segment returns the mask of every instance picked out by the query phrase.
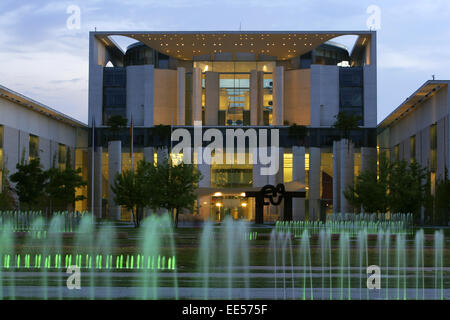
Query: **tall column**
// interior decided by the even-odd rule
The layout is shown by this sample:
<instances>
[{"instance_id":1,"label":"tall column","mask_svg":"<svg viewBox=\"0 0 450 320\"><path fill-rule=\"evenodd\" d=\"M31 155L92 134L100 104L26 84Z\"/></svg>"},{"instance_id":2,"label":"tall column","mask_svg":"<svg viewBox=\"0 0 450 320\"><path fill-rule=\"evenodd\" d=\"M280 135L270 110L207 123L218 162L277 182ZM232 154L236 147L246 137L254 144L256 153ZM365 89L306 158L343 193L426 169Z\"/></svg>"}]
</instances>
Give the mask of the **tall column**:
<instances>
[{"instance_id":1,"label":"tall column","mask_svg":"<svg viewBox=\"0 0 450 320\"><path fill-rule=\"evenodd\" d=\"M346 139L342 139L340 142L340 153L341 157L340 162L340 191L341 213L347 213L351 211L351 207L344 195L344 191L345 191L348 185L353 185L354 173L354 147L352 142Z\"/></svg>"},{"instance_id":2,"label":"tall column","mask_svg":"<svg viewBox=\"0 0 450 320\"><path fill-rule=\"evenodd\" d=\"M257 70L251 70L250 77L250 125L254 126L258 125L258 104L259 100L258 97L259 93L258 86L258 74Z\"/></svg>"},{"instance_id":3,"label":"tall column","mask_svg":"<svg viewBox=\"0 0 450 320\"><path fill-rule=\"evenodd\" d=\"M192 81L192 121L202 121L202 72L200 68L193 68Z\"/></svg>"},{"instance_id":4,"label":"tall column","mask_svg":"<svg viewBox=\"0 0 450 320\"><path fill-rule=\"evenodd\" d=\"M261 165L259 162L257 162L253 164L252 169L252 177L253 182L252 186L256 188L261 188L266 184L268 183L267 176L263 176L260 171L262 166Z\"/></svg>"},{"instance_id":5,"label":"tall column","mask_svg":"<svg viewBox=\"0 0 450 320\"><path fill-rule=\"evenodd\" d=\"M177 124L180 125L185 125L185 90L186 86L185 79L185 68L181 67L177 68L177 105L178 113Z\"/></svg>"},{"instance_id":6,"label":"tall column","mask_svg":"<svg viewBox=\"0 0 450 320\"><path fill-rule=\"evenodd\" d=\"M303 185L305 185L305 147L301 146L293 146L293 171L292 173L294 182L299 182ZM305 198L293 198L293 221L305 220ZM300 189L299 192L304 189Z\"/></svg>"},{"instance_id":7,"label":"tall column","mask_svg":"<svg viewBox=\"0 0 450 320\"><path fill-rule=\"evenodd\" d=\"M338 141L334 141L333 144L333 213L340 213L340 142Z\"/></svg>"},{"instance_id":8,"label":"tall column","mask_svg":"<svg viewBox=\"0 0 450 320\"><path fill-rule=\"evenodd\" d=\"M109 197L108 201L109 205L109 213L110 219L115 220L120 220L121 217L120 206L115 204L114 197L114 193L111 186L117 173L121 173L121 150L122 144L120 140L118 141L110 141L108 145L108 169L109 191Z\"/></svg>"},{"instance_id":9,"label":"tall column","mask_svg":"<svg viewBox=\"0 0 450 320\"><path fill-rule=\"evenodd\" d=\"M205 77L205 119L206 125L214 125L214 126L218 125L219 100L219 73L215 72L206 72Z\"/></svg>"},{"instance_id":10,"label":"tall column","mask_svg":"<svg viewBox=\"0 0 450 320\"><path fill-rule=\"evenodd\" d=\"M103 66L97 64L97 60L96 62L90 61L89 68L89 87L88 91L89 116L88 121L89 127L92 127L92 121L94 118L96 127L103 124L103 118L102 114L103 108Z\"/></svg>"},{"instance_id":11,"label":"tall column","mask_svg":"<svg viewBox=\"0 0 450 320\"><path fill-rule=\"evenodd\" d=\"M199 182L199 187L202 188L209 188L210 186L210 177L211 165L209 164L204 163L203 159L199 158L202 157L202 153L196 153L197 158L198 156L197 163L198 169L202 176L202 178Z\"/></svg>"},{"instance_id":12,"label":"tall column","mask_svg":"<svg viewBox=\"0 0 450 320\"><path fill-rule=\"evenodd\" d=\"M283 125L284 119L284 66L277 66L274 71L273 94L273 102L272 125Z\"/></svg>"},{"instance_id":13,"label":"tall column","mask_svg":"<svg viewBox=\"0 0 450 320\"><path fill-rule=\"evenodd\" d=\"M278 149L279 156L278 154L279 161L279 165L278 172L272 175L267 176L268 178L268 183L275 186L279 183L283 183L283 167L284 163L283 154L283 149L284 148L280 147Z\"/></svg>"},{"instance_id":14,"label":"tall column","mask_svg":"<svg viewBox=\"0 0 450 320\"><path fill-rule=\"evenodd\" d=\"M321 169L320 171L321 159L321 152L320 148L312 147L310 148L309 171L309 221L317 220L320 216L320 177Z\"/></svg>"},{"instance_id":15,"label":"tall column","mask_svg":"<svg viewBox=\"0 0 450 320\"><path fill-rule=\"evenodd\" d=\"M102 188L103 182L102 163L102 159L103 149L101 146L95 148L94 159L94 186L90 186L94 188L94 210L93 214L98 218L107 218L102 216L102 199L103 195Z\"/></svg>"},{"instance_id":16,"label":"tall column","mask_svg":"<svg viewBox=\"0 0 450 320\"><path fill-rule=\"evenodd\" d=\"M154 162L154 148L152 147L145 147L143 151L144 156L144 160L147 162Z\"/></svg>"},{"instance_id":17,"label":"tall column","mask_svg":"<svg viewBox=\"0 0 450 320\"><path fill-rule=\"evenodd\" d=\"M264 100L263 102L264 94L264 72L262 71L258 71L257 74L257 86L258 90L257 99L257 121L258 125L264 125L264 113L263 115L264 107Z\"/></svg>"},{"instance_id":18,"label":"tall column","mask_svg":"<svg viewBox=\"0 0 450 320\"><path fill-rule=\"evenodd\" d=\"M144 83L144 126L149 127L154 125L154 65L147 65L149 66L144 66L145 70Z\"/></svg>"}]
</instances>

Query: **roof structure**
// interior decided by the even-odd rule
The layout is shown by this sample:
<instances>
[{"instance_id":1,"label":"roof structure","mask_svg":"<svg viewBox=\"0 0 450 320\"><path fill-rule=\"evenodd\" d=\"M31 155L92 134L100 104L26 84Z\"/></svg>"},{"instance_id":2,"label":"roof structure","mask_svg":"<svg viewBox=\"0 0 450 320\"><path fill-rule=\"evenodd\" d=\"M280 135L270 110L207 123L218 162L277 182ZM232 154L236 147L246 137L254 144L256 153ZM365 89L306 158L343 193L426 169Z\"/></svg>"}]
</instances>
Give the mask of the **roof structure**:
<instances>
[{"instance_id":1,"label":"roof structure","mask_svg":"<svg viewBox=\"0 0 450 320\"><path fill-rule=\"evenodd\" d=\"M126 36L141 42L152 48L165 54L181 60L194 60L195 56L229 52L238 53L252 53L259 55L275 56L279 60L290 59L308 52L334 38L346 35L355 35L359 36L353 51L357 51L371 38L375 31L153 31L116 31L108 32L94 31L93 34L117 55L124 54L109 36Z\"/></svg>"},{"instance_id":2,"label":"roof structure","mask_svg":"<svg viewBox=\"0 0 450 320\"><path fill-rule=\"evenodd\" d=\"M58 111L55 110L43 104L25 96L10 89L1 85L0 86L0 97L6 99L30 109L34 111L45 115L56 120L63 122L75 127L87 127L87 125Z\"/></svg>"},{"instance_id":3,"label":"roof structure","mask_svg":"<svg viewBox=\"0 0 450 320\"><path fill-rule=\"evenodd\" d=\"M386 117L378 126L380 132L394 123L399 120L406 116L412 111L418 107L426 100L432 97L440 89L449 85L450 81L446 80L430 80L425 82L422 86L409 97L399 106Z\"/></svg>"}]
</instances>

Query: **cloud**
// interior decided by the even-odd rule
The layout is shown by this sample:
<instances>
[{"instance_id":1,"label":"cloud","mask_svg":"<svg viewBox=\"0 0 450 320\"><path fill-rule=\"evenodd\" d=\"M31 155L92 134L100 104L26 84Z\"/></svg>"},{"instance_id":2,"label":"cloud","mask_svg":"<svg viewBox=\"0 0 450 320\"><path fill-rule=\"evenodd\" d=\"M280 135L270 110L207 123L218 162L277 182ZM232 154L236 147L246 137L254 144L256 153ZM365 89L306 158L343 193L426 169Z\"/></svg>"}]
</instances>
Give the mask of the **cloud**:
<instances>
[{"instance_id":1,"label":"cloud","mask_svg":"<svg viewBox=\"0 0 450 320\"><path fill-rule=\"evenodd\" d=\"M221 2L214 0L107 0L81 0L59 1L33 0L26 3L14 0L0 0L0 79L1 83L82 121L87 121L88 69L88 33L96 27L99 31L112 30L238 30L240 23L243 30L366 30L367 6L377 4L381 9L381 29L378 33L379 96L384 106L395 106L399 95L407 96L432 73L450 78L450 45L446 41L450 36L450 0L425 1L419 0L376 1L372 0L349 1L341 0L304 1L296 0L230 0ZM67 6L73 4L81 7L81 30L66 29ZM408 86L400 80L407 77Z\"/></svg>"}]
</instances>

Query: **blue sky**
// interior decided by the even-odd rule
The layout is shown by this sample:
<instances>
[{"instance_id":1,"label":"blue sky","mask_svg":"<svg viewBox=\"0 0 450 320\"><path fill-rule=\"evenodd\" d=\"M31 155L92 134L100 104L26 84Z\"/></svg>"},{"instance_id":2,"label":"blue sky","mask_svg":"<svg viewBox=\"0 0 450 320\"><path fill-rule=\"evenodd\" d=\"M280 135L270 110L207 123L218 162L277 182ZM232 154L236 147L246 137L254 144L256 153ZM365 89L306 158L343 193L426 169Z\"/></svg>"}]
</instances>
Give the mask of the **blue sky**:
<instances>
[{"instance_id":1,"label":"blue sky","mask_svg":"<svg viewBox=\"0 0 450 320\"><path fill-rule=\"evenodd\" d=\"M239 25L244 30L366 30L369 15L366 11L370 5L377 5L381 10L381 27L378 33L378 123L434 74L437 79L450 79L450 1L446 0L351 0L245 0L212 1L202 0L139 0L40 1L0 0L0 84L19 92L82 121L87 123L88 105L88 32L96 27L100 31L116 30L167 31L184 30L239 30ZM66 12L69 5L78 5L81 11L80 29L67 29L66 22L70 15Z\"/></svg>"}]
</instances>

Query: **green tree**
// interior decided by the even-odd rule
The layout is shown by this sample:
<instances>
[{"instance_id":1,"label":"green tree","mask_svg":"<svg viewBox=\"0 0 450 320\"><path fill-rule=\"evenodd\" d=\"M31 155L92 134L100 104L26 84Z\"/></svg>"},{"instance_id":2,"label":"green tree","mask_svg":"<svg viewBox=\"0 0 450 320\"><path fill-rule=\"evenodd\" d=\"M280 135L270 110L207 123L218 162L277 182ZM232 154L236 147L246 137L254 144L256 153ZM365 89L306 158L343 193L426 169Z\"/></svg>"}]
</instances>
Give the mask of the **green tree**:
<instances>
[{"instance_id":1,"label":"green tree","mask_svg":"<svg viewBox=\"0 0 450 320\"><path fill-rule=\"evenodd\" d=\"M404 160L396 161L391 164L389 172L389 193L388 195L390 211L392 212L413 213L417 222L420 218L420 211L421 207L424 203L425 197L425 190L427 174L427 170L423 168L415 161L409 163Z\"/></svg>"},{"instance_id":2,"label":"green tree","mask_svg":"<svg viewBox=\"0 0 450 320\"><path fill-rule=\"evenodd\" d=\"M444 225L448 225L450 212L450 181L448 178L448 171L446 167L444 177L437 182L435 192L435 218L433 222L436 224Z\"/></svg>"},{"instance_id":3,"label":"green tree","mask_svg":"<svg viewBox=\"0 0 450 320\"><path fill-rule=\"evenodd\" d=\"M348 139L349 139L350 131L359 128L359 121L362 120L362 117L358 115L351 114L346 112L340 112L335 116L336 120L333 125L334 128L338 129L341 133L343 138Z\"/></svg>"},{"instance_id":4,"label":"green tree","mask_svg":"<svg viewBox=\"0 0 450 320\"><path fill-rule=\"evenodd\" d=\"M10 176L10 181L16 184L14 190L19 199L20 206L23 206L28 209L38 205L45 195L45 185L47 180L47 176L46 172L42 170L39 157L31 160L28 164L23 161L16 165L17 172Z\"/></svg>"},{"instance_id":5,"label":"green tree","mask_svg":"<svg viewBox=\"0 0 450 320\"><path fill-rule=\"evenodd\" d=\"M136 173L130 170L125 170L120 173L117 173L112 184L111 188L114 193L114 202L125 207L131 211L132 216L135 226L138 227L142 219L142 210L149 205L149 199L152 195L151 194L153 188L157 187L157 185L150 185L151 181L148 179L149 173L153 172L153 164L145 161L140 161L136 169Z\"/></svg>"},{"instance_id":6,"label":"green tree","mask_svg":"<svg viewBox=\"0 0 450 320\"><path fill-rule=\"evenodd\" d=\"M8 178L9 174L9 172L5 164L4 169L0 170L1 182L2 189L0 191L0 210L12 210L16 208L16 200L14 197L14 191L12 187Z\"/></svg>"},{"instance_id":7,"label":"green tree","mask_svg":"<svg viewBox=\"0 0 450 320\"><path fill-rule=\"evenodd\" d=\"M52 209L67 210L69 206L73 206L76 201L80 201L86 198L82 195L76 195L76 189L84 187L88 184L84 181L81 175L81 168L73 169L70 165L66 165L65 169L53 168L47 170L48 181L45 186L45 190L51 202Z\"/></svg>"},{"instance_id":8,"label":"green tree","mask_svg":"<svg viewBox=\"0 0 450 320\"><path fill-rule=\"evenodd\" d=\"M353 207L358 208L363 208L365 212L373 213L380 212L387 212L389 205L388 196L388 185L389 161L384 158L380 159L379 171L376 169L363 171L357 178L355 184L348 186L344 193L344 195Z\"/></svg>"},{"instance_id":9,"label":"green tree","mask_svg":"<svg viewBox=\"0 0 450 320\"><path fill-rule=\"evenodd\" d=\"M182 162L178 164L174 164L170 161L166 161L158 162L151 173L148 176L148 183L153 186L159 186L151 191L151 194L149 206L153 208L164 208L171 212L174 219L175 228L178 224L179 213L183 209L192 209L196 196L195 191L201 178L200 172L191 164L186 164Z\"/></svg>"},{"instance_id":10,"label":"green tree","mask_svg":"<svg viewBox=\"0 0 450 320\"><path fill-rule=\"evenodd\" d=\"M363 207L366 212L389 212L413 213L417 222L420 218L420 207L426 203L426 182L427 170L423 168L415 161L409 163L403 160L401 161L390 162L381 155L378 170L368 170L361 173L358 177L354 186L348 186L344 193L347 200L355 207Z\"/></svg>"}]
</instances>

